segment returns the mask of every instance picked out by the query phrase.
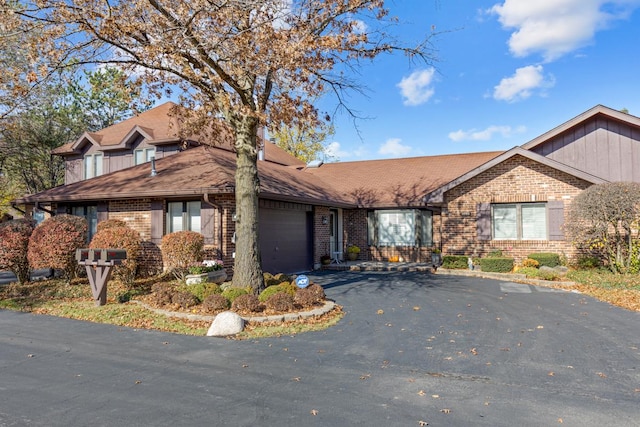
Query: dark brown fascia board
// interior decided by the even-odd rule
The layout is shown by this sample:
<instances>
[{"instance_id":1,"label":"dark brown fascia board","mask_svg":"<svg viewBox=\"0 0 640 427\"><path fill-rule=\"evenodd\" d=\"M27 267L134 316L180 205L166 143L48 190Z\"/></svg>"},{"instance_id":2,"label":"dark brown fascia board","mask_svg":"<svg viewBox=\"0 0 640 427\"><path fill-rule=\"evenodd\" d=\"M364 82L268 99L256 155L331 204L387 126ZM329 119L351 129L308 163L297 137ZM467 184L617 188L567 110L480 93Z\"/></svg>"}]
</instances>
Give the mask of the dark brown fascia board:
<instances>
[{"instance_id":1,"label":"dark brown fascia board","mask_svg":"<svg viewBox=\"0 0 640 427\"><path fill-rule=\"evenodd\" d=\"M39 203L62 202L96 201L107 200L125 200L147 198L168 198L185 197L197 195L202 195L206 193L213 194L234 194L233 188L225 188L210 187L205 188L169 191L164 190L135 192L135 194L129 193L116 193L112 192L106 193L93 193L89 195L84 194L72 195L57 195L49 197L39 197L33 198L29 196L17 199L13 202L20 205Z\"/></svg>"},{"instance_id":2,"label":"dark brown fascia board","mask_svg":"<svg viewBox=\"0 0 640 427\"><path fill-rule=\"evenodd\" d=\"M537 137L521 146L524 149L529 150L566 131L577 125L590 119L600 114L610 117L621 122L627 123L633 126L640 128L640 118L602 105L596 105L596 106L573 118L551 130Z\"/></svg>"},{"instance_id":3,"label":"dark brown fascia board","mask_svg":"<svg viewBox=\"0 0 640 427\"><path fill-rule=\"evenodd\" d=\"M71 149L74 152L78 152L78 148L86 141L88 141L93 145L100 146L100 142L102 138L102 136L96 133L85 132L72 144Z\"/></svg>"},{"instance_id":4,"label":"dark brown fascia board","mask_svg":"<svg viewBox=\"0 0 640 427\"><path fill-rule=\"evenodd\" d=\"M281 195L281 194L265 192L260 192L259 197L265 199L280 201L297 203L314 205L321 206L327 206L339 208L352 209L357 208L356 204L351 203L347 202L328 199L321 199L304 197L288 196Z\"/></svg>"},{"instance_id":5,"label":"dark brown fascia board","mask_svg":"<svg viewBox=\"0 0 640 427\"><path fill-rule=\"evenodd\" d=\"M491 168L516 155L520 155L529 159L566 173L594 184L598 184L607 182L607 180L576 169L520 147L515 147L510 150L457 178L432 192L425 195L423 200L427 204L439 204L444 202L444 193L449 190L486 171Z\"/></svg>"}]
</instances>

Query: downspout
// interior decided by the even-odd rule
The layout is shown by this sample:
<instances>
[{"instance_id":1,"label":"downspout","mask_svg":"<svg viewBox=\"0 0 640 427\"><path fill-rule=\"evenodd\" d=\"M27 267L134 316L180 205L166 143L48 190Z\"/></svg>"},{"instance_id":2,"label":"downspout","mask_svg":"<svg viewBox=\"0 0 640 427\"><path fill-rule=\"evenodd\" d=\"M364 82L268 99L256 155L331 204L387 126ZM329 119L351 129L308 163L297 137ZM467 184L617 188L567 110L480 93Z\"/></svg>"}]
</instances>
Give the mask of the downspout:
<instances>
[{"instance_id":1,"label":"downspout","mask_svg":"<svg viewBox=\"0 0 640 427\"><path fill-rule=\"evenodd\" d=\"M26 215L26 211L22 210L23 209L18 208L18 205L14 203L11 203L11 208L19 212L23 215Z\"/></svg>"},{"instance_id":2,"label":"downspout","mask_svg":"<svg viewBox=\"0 0 640 427\"><path fill-rule=\"evenodd\" d=\"M57 213L49 209L41 207L38 202L35 203L35 208L39 210L41 210L45 212L50 214L51 216L55 216L56 214Z\"/></svg>"},{"instance_id":3,"label":"downspout","mask_svg":"<svg viewBox=\"0 0 640 427\"><path fill-rule=\"evenodd\" d=\"M218 249L222 254L222 230L223 220L222 207L218 204L210 200L209 194L205 192L203 197L205 202L216 209L219 218L214 235L214 244Z\"/></svg>"}]
</instances>

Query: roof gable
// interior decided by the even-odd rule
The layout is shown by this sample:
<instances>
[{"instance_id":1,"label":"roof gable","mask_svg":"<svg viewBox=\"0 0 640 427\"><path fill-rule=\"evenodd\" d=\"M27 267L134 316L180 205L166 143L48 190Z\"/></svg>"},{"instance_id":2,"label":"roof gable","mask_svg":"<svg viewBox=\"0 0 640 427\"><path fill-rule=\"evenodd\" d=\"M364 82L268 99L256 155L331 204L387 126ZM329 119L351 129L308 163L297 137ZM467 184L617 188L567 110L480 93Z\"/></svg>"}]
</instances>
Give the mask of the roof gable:
<instances>
[{"instance_id":1,"label":"roof gable","mask_svg":"<svg viewBox=\"0 0 640 427\"><path fill-rule=\"evenodd\" d=\"M521 156L584 180L596 184L606 182L606 180L550 159L530 151L526 150L521 147L515 147L501 154L480 166L473 169L468 172L433 191L425 195L424 200L425 203L433 203L435 204L444 202L444 193L453 188L488 170L510 158L517 156Z\"/></svg>"},{"instance_id":2,"label":"roof gable","mask_svg":"<svg viewBox=\"0 0 640 427\"><path fill-rule=\"evenodd\" d=\"M526 143L521 147L527 150L531 150L574 127L580 125L601 115L630 125L640 129L640 118L602 105L596 105L596 106L541 135Z\"/></svg>"}]
</instances>

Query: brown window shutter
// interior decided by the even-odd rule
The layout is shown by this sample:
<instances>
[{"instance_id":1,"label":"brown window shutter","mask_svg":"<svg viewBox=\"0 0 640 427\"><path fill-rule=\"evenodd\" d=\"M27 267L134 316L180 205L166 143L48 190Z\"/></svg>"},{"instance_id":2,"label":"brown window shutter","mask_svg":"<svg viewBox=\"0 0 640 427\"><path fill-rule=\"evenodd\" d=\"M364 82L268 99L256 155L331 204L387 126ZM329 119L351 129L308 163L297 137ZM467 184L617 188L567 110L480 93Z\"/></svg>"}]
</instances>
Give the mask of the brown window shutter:
<instances>
[{"instance_id":1,"label":"brown window shutter","mask_svg":"<svg viewBox=\"0 0 640 427\"><path fill-rule=\"evenodd\" d=\"M202 227L201 232L204 237L204 241L205 245L210 245L214 244L214 221L214 214L215 210L213 206L205 202L201 202L201 215Z\"/></svg>"},{"instance_id":2,"label":"brown window shutter","mask_svg":"<svg viewBox=\"0 0 640 427\"><path fill-rule=\"evenodd\" d=\"M164 202L160 200L155 200L151 202L151 242L156 244L160 244L164 233L164 214L163 210Z\"/></svg>"},{"instance_id":3,"label":"brown window shutter","mask_svg":"<svg viewBox=\"0 0 640 427\"><path fill-rule=\"evenodd\" d=\"M555 200L547 202L548 215L549 221L548 228L549 236L549 240L553 241L564 240L564 233L562 229L564 222L564 202L560 200L560 201Z\"/></svg>"},{"instance_id":4,"label":"brown window shutter","mask_svg":"<svg viewBox=\"0 0 640 427\"><path fill-rule=\"evenodd\" d=\"M477 206L476 220L477 230L477 240L491 240L492 236L491 223L491 203L478 203Z\"/></svg>"},{"instance_id":5,"label":"brown window shutter","mask_svg":"<svg viewBox=\"0 0 640 427\"><path fill-rule=\"evenodd\" d=\"M108 202L98 202L97 207L97 219L98 223L99 223L108 219Z\"/></svg>"}]
</instances>

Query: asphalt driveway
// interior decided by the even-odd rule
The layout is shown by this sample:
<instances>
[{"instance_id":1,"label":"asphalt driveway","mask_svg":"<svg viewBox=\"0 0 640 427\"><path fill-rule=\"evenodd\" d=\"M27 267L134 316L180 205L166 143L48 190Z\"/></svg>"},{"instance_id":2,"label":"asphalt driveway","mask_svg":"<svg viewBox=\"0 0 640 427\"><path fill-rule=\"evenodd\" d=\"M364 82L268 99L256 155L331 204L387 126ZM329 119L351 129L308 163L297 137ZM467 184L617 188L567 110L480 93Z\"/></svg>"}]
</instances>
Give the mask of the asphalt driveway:
<instances>
[{"instance_id":1,"label":"asphalt driveway","mask_svg":"<svg viewBox=\"0 0 640 427\"><path fill-rule=\"evenodd\" d=\"M639 426L640 418L640 316L578 294L495 280L416 273L372 273L328 272L311 275L347 312L340 324L322 332L253 341L237 341L137 330L0 310L0 426L397 426L479 426Z\"/></svg>"}]
</instances>

